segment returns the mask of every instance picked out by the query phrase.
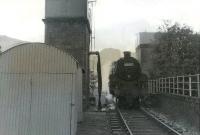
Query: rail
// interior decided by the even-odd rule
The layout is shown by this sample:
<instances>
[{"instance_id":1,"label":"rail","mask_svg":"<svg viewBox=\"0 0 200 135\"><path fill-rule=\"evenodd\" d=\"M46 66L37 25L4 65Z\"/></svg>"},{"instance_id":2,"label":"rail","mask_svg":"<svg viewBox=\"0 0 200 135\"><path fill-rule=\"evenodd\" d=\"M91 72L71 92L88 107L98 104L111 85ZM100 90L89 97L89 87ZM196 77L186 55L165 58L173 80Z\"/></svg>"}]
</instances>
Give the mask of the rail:
<instances>
[{"instance_id":1,"label":"rail","mask_svg":"<svg viewBox=\"0 0 200 135\"><path fill-rule=\"evenodd\" d=\"M154 94L159 93L174 94L172 95L186 96L191 97L200 98L200 74L197 74L193 75L187 75L183 76L169 77L156 79L152 80L148 80L148 93Z\"/></svg>"},{"instance_id":2,"label":"rail","mask_svg":"<svg viewBox=\"0 0 200 135\"><path fill-rule=\"evenodd\" d=\"M120 110L118 108L117 111L118 112L123 123L128 132L129 135L133 135L133 134L129 127L127 123Z\"/></svg>"}]
</instances>

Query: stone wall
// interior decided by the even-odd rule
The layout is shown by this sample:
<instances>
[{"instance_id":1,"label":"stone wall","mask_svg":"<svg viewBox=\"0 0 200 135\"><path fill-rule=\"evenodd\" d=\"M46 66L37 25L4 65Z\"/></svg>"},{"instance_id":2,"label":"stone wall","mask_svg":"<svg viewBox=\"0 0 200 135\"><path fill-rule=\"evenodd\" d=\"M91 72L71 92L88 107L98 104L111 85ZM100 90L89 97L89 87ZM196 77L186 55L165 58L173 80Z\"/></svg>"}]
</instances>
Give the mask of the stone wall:
<instances>
[{"instance_id":1,"label":"stone wall","mask_svg":"<svg viewBox=\"0 0 200 135\"><path fill-rule=\"evenodd\" d=\"M158 98L159 106L156 108L154 109L157 109L165 114L167 114L170 118L176 122L180 123L184 123L187 127L191 127L197 130L198 131L200 131L200 99L196 98L181 96L160 94L156 96Z\"/></svg>"}]
</instances>

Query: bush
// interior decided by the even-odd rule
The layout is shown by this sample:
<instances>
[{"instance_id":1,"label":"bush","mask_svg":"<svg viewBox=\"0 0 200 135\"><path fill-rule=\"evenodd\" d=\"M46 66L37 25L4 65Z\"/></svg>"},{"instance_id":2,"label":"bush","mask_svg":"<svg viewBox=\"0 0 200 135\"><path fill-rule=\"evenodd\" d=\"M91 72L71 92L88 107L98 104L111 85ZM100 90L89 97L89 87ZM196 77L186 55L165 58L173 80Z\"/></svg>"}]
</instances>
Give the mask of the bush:
<instances>
[{"instance_id":1,"label":"bush","mask_svg":"<svg viewBox=\"0 0 200 135\"><path fill-rule=\"evenodd\" d=\"M189 74L195 74L200 73L200 67L199 69L200 63L200 35L196 34L194 34L193 30L188 26L185 25L181 26L180 24L176 23L172 25L168 22L165 22L160 28L158 33L156 35L156 41L157 41L155 49L153 55L153 70L150 71L152 79L153 78L162 77L173 76Z\"/></svg>"}]
</instances>

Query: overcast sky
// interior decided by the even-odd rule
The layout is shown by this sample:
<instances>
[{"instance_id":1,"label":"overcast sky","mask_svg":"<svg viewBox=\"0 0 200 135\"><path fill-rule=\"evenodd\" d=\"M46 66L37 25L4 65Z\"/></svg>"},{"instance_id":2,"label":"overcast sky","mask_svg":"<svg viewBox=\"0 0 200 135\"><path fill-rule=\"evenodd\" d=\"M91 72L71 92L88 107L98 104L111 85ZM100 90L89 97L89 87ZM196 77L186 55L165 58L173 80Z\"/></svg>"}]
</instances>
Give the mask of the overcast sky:
<instances>
[{"instance_id":1,"label":"overcast sky","mask_svg":"<svg viewBox=\"0 0 200 135\"><path fill-rule=\"evenodd\" d=\"M175 21L189 25L193 27L195 31L200 31L200 7L199 9L200 1L198 0L97 0L94 14L95 16L96 38L96 49L111 48L109 47L116 48L123 50L129 50L133 51L135 47L136 36L138 32L147 31L147 32L156 31L158 26L162 23L162 21L167 19ZM44 0L0 0L0 35L5 35L27 41L35 41L44 42L44 25L42 21L44 17Z\"/></svg>"}]
</instances>

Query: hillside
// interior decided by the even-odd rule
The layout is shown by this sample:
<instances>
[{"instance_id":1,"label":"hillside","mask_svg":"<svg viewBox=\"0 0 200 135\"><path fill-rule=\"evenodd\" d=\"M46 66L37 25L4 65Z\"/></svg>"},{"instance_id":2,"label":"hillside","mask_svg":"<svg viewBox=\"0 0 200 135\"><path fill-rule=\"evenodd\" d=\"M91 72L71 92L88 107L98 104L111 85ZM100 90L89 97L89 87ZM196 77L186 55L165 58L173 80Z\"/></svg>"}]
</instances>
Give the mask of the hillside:
<instances>
[{"instance_id":1,"label":"hillside","mask_svg":"<svg viewBox=\"0 0 200 135\"><path fill-rule=\"evenodd\" d=\"M103 85L102 90L104 91L108 91L108 75L109 77L110 67L112 62L115 61L121 57L121 51L117 49L109 48L105 48L107 49L104 49L100 51L101 61L102 78L102 83ZM96 66L97 60L95 56L91 56L90 59L90 69L96 71Z\"/></svg>"},{"instance_id":2,"label":"hillside","mask_svg":"<svg viewBox=\"0 0 200 135\"><path fill-rule=\"evenodd\" d=\"M6 36L2 35L0 35L0 44L2 51L4 51L10 48L20 44L25 43L25 41L20 40Z\"/></svg>"}]
</instances>

